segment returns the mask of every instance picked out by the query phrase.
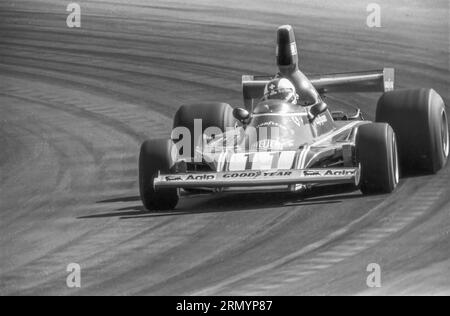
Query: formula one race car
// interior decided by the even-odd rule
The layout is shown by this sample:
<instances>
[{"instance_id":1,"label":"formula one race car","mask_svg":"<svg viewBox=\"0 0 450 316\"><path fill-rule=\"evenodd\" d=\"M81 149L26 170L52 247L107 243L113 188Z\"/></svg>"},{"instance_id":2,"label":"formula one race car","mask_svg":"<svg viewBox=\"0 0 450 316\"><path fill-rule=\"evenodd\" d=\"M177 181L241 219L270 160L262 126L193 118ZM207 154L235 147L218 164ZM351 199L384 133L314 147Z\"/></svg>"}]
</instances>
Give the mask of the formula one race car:
<instances>
[{"instance_id":1,"label":"formula one race car","mask_svg":"<svg viewBox=\"0 0 450 316\"><path fill-rule=\"evenodd\" d=\"M382 70L306 77L298 68L298 53L292 26L280 26L277 36L277 61L279 72L275 77L243 76L243 91L245 108L235 108L223 103L203 103L182 106L175 115L172 136L170 140L148 140L141 147L139 166L140 193L144 206L149 210L175 209L181 194L208 193L231 191L279 190L297 192L316 186L343 184L353 184L365 194L392 193L398 185L401 173L436 173L446 164L449 152L449 136L447 116L443 99L432 89L403 90L394 91L394 70L387 68ZM324 94L334 92L384 92L377 105L375 122L365 121L359 111L351 116L340 112L330 112L327 105L323 100ZM293 89L285 88L277 91L291 96L295 88L295 98L270 98L273 81L289 86L292 82Z\"/></svg>"}]
</instances>

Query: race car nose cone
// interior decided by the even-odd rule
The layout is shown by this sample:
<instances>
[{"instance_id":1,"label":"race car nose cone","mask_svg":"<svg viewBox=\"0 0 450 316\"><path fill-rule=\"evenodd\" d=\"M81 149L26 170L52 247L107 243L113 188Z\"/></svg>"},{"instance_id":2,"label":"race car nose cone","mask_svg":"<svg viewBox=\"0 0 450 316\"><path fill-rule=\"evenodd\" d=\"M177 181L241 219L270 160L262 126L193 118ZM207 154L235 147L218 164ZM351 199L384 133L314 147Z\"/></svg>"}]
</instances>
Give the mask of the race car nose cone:
<instances>
[{"instance_id":1,"label":"race car nose cone","mask_svg":"<svg viewBox=\"0 0 450 316\"><path fill-rule=\"evenodd\" d=\"M298 64L298 54L296 42L293 28L289 25L279 26L277 33L277 66L290 66L296 68Z\"/></svg>"}]
</instances>

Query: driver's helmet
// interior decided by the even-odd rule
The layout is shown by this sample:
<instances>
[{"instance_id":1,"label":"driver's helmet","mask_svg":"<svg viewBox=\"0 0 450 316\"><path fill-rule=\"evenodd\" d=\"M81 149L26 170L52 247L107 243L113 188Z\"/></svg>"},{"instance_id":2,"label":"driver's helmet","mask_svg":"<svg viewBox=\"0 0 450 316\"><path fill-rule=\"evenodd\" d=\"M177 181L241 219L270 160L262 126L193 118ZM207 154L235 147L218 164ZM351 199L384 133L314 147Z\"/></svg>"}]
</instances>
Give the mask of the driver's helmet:
<instances>
[{"instance_id":1,"label":"driver's helmet","mask_svg":"<svg viewBox=\"0 0 450 316\"><path fill-rule=\"evenodd\" d=\"M263 100L284 100L288 102L296 104L298 96L297 96L295 88L293 84L288 79L284 78L277 78L272 80L265 86Z\"/></svg>"}]
</instances>

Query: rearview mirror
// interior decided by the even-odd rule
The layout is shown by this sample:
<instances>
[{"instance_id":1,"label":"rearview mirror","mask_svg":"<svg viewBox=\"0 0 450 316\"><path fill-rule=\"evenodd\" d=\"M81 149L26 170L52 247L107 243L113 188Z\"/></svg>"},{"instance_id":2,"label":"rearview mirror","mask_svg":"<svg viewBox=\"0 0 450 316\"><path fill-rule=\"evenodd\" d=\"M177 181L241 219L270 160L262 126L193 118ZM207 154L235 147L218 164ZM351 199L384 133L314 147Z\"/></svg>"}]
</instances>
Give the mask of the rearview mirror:
<instances>
[{"instance_id":1,"label":"rearview mirror","mask_svg":"<svg viewBox=\"0 0 450 316\"><path fill-rule=\"evenodd\" d=\"M243 124L247 124L249 121L251 117L251 116L250 112L243 108L234 108L233 110L233 114L234 118L241 122Z\"/></svg>"},{"instance_id":2,"label":"rearview mirror","mask_svg":"<svg viewBox=\"0 0 450 316\"><path fill-rule=\"evenodd\" d=\"M320 102L312 106L309 111L309 117L311 121L312 121L321 114L327 111L328 109L327 105L325 102L321 101Z\"/></svg>"}]
</instances>

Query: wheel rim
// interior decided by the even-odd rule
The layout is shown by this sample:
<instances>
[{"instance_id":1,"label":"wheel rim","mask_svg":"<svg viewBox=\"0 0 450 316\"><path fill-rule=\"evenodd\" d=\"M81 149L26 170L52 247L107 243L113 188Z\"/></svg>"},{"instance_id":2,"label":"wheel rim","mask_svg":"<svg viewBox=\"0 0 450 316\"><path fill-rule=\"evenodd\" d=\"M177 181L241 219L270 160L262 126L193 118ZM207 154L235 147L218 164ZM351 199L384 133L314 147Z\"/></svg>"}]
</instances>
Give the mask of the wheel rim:
<instances>
[{"instance_id":1,"label":"wheel rim","mask_svg":"<svg viewBox=\"0 0 450 316\"><path fill-rule=\"evenodd\" d=\"M399 163L398 154L398 150L395 136L393 136L393 158L394 178L395 184L396 186L399 182L400 178Z\"/></svg>"},{"instance_id":2,"label":"wheel rim","mask_svg":"<svg viewBox=\"0 0 450 316\"><path fill-rule=\"evenodd\" d=\"M448 157L449 153L449 136L448 123L446 113L444 109L442 112L442 123L441 128L442 142L442 146L445 159L446 158Z\"/></svg>"}]
</instances>

